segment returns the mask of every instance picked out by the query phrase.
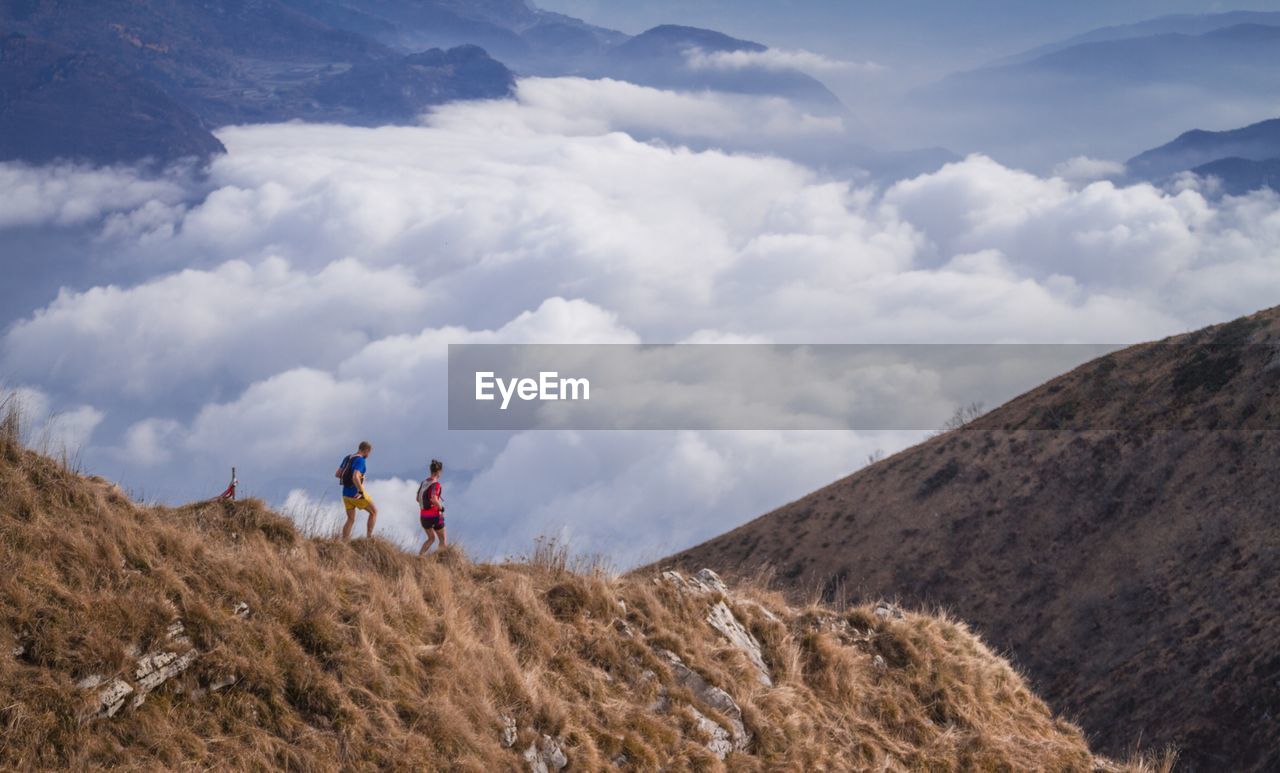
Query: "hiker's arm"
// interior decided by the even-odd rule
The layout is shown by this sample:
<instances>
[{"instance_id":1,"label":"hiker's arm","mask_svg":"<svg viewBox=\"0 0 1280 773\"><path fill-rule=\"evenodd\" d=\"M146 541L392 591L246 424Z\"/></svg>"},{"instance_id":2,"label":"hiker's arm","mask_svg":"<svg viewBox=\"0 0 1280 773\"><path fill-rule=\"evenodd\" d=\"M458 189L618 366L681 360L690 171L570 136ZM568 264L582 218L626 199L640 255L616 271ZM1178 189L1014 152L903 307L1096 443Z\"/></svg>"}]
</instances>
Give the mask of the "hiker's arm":
<instances>
[{"instance_id":1,"label":"hiker's arm","mask_svg":"<svg viewBox=\"0 0 1280 773\"><path fill-rule=\"evenodd\" d=\"M352 478L362 496L368 499L364 486L364 473L357 470L353 472Z\"/></svg>"},{"instance_id":2,"label":"hiker's arm","mask_svg":"<svg viewBox=\"0 0 1280 773\"><path fill-rule=\"evenodd\" d=\"M440 498L438 489L434 489L434 493L431 494L429 498L432 507L438 508L442 505Z\"/></svg>"}]
</instances>

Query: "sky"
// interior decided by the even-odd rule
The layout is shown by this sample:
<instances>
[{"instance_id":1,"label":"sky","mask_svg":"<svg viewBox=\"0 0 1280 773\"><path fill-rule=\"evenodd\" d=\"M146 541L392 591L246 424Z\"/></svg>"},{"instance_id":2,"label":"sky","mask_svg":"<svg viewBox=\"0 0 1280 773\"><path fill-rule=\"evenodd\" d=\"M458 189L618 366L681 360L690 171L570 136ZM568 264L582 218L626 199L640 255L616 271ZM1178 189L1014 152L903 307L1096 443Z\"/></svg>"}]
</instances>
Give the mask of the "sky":
<instances>
[{"instance_id":1,"label":"sky","mask_svg":"<svg viewBox=\"0 0 1280 773\"><path fill-rule=\"evenodd\" d=\"M1103 26L1132 23L1164 15L1182 13L1213 13L1231 10L1280 10L1274 0L1243 0L1226 4L1213 0L1074 0L1065 3L1017 0L763 0L537 0L538 7L580 17L599 25L635 34L660 24L673 23L711 28L778 47L804 48L839 58L877 60L891 66L936 76L967 68Z\"/></svg>"},{"instance_id":2,"label":"sky","mask_svg":"<svg viewBox=\"0 0 1280 773\"><path fill-rule=\"evenodd\" d=\"M1185 178L1160 185L1111 183L1113 160L1066 156L1041 173L1028 172L979 153L897 180L845 175L769 152L837 137L845 128L777 98L672 92L615 81L565 78L523 78L511 99L453 104L434 109L418 125L366 128L296 123L222 128L216 133L229 150L206 170L0 164L0 242L24 292L10 292L0 350L0 372L27 409L29 441L55 452L66 449L84 469L114 479L145 500L175 502L218 494L236 465L244 494L261 496L307 523L334 529L341 518L332 471L362 438L375 443L369 467L381 533L408 546L420 538L412 496L430 458L444 459L450 534L479 559L527 552L537 536L553 536L626 569L723 532L924 437L934 426L905 431L451 432L447 429L445 359L448 343L788 342L793 343L1130 343L1180 333L1268 307L1280 294L1280 197L1271 192L1218 198L1207 181Z\"/></svg>"}]
</instances>

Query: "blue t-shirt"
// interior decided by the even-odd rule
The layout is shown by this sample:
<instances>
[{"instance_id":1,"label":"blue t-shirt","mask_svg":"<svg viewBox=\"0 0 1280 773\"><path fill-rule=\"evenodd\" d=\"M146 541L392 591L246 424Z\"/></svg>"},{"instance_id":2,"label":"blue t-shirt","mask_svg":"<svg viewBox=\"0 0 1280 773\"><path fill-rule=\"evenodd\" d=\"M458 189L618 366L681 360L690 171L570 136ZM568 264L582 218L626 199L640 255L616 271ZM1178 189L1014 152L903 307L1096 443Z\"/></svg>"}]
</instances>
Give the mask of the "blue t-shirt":
<instances>
[{"instance_id":1,"label":"blue t-shirt","mask_svg":"<svg viewBox=\"0 0 1280 773\"><path fill-rule=\"evenodd\" d=\"M353 472L359 472L363 475L366 471L366 458L358 454L353 456L350 465L350 470ZM343 486L343 496L353 498L360 496L360 489L355 486Z\"/></svg>"}]
</instances>

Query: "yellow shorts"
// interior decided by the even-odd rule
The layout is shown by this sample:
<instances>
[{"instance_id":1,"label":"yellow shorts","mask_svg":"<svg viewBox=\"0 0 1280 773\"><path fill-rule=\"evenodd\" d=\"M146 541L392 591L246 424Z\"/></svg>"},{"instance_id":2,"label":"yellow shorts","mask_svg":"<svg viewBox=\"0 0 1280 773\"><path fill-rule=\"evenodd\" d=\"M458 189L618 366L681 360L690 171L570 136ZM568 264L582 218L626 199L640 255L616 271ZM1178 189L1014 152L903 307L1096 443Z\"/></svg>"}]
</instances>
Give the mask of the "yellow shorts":
<instances>
[{"instance_id":1,"label":"yellow shorts","mask_svg":"<svg viewBox=\"0 0 1280 773\"><path fill-rule=\"evenodd\" d=\"M362 495L354 498L342 496L344 508L348 510L357 509L368 511L372 508L372 502Z\"/></svg>"}]
</instances>

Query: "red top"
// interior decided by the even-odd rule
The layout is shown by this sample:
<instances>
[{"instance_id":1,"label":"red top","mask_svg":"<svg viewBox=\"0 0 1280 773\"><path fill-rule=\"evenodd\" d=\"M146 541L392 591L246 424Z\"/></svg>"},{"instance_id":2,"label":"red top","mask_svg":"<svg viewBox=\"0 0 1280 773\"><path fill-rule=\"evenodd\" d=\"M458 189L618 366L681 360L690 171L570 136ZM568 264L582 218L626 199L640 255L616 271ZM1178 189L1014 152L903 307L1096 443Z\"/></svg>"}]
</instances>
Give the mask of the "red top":
<instances>
[{"instance_id":1,"label":"red top","mask_svg":"<svg viewBox=\"0 0 1280 773\"><path fill-rule=\"evenodd\" d=\"M442 495L443 491L441 483L435 480L427 489L423 498L425 503L430 504L432 495L442 500ZM438 507L432 504L428 507L421 510L419 515L427 517L432 517L440 515L440 511Z\"/></svg>"}]
</instances>

